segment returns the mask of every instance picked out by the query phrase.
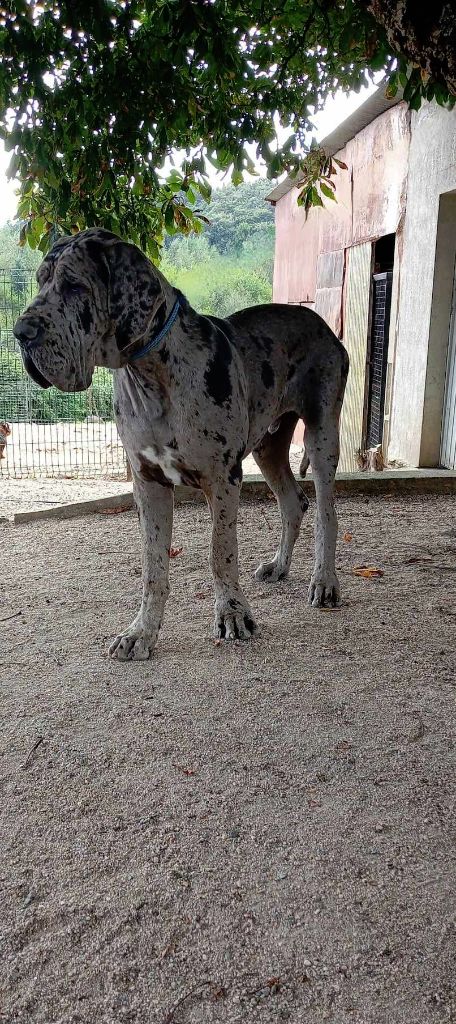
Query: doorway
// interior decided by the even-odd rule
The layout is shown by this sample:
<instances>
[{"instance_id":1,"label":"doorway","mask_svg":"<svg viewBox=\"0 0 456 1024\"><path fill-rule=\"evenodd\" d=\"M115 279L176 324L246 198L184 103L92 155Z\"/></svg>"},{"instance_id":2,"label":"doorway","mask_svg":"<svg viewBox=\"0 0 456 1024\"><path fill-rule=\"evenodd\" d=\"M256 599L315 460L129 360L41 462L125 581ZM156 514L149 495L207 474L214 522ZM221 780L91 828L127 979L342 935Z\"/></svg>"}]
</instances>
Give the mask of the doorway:
<instances>
[{"instance_id":1,"label":"doorway","mask_svg":"<svg viewBox=\"0 0 456 1024\"><path fill-rule=\"evenodd\" d=\"M366 427L366 448L375 447L382 443L388 358L388 351L394 259L395 241L395 233L378 238L374 248L374 269L372 283L371 326L368 365L368 393Z\"/></svg>"}]
</instances>

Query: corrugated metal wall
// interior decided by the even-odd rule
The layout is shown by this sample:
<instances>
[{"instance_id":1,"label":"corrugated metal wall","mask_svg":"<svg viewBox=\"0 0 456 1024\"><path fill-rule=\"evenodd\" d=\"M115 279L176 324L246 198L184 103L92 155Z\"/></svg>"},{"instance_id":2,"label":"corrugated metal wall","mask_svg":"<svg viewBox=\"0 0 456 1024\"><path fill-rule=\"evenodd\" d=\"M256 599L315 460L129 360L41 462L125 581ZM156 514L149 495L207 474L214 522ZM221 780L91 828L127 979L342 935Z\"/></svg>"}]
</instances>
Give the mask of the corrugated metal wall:
<instances>
[{"instance_id":1,"label":"corrugated metal wall","mask_svg":"<svg viewBox=\"0 0 456 1024\"><path fill-rule=\"evenodd\" d=\"M355 453L362 445L366 403L366 374L368 347L373 248L372 243L368 242L351 247L347 252L344 324L344 335L342 340L350 356L350 368L341 419L341 454L339 464L339 471L354 471L358 468Z\"/></svg>"},{"instance_id":2,"label":"corrugated metal wall","mask_svg":"<svg viewBox=\"0 0 456 1024\"><path fill-rule=\"evenodd\" d=\"M317 265L315 310L333 330L337 337L341 337L342 325L342 296L345 266L345 251L343 249L319 254Z\"/></svg>"}]
</instances>

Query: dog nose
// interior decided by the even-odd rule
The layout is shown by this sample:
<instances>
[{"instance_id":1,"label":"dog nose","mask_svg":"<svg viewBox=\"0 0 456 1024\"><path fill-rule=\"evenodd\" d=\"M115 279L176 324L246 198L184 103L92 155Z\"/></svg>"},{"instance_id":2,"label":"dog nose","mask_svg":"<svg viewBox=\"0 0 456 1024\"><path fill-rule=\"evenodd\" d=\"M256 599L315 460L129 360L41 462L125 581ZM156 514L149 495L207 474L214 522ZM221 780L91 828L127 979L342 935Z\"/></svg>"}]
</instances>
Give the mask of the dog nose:
<instances>
[{"instance_id":1,"label":"dog nose","mask_svg":"<svg viewBox=\"0 0 456 1024\"><path fill-rule=\"evenodd\" d=\"M42 333L42 326L39 320L33 317L22 317L18 319L13 328L13 333L21 345L25 346L39 343Z\"/></svg>"}]
</instances>

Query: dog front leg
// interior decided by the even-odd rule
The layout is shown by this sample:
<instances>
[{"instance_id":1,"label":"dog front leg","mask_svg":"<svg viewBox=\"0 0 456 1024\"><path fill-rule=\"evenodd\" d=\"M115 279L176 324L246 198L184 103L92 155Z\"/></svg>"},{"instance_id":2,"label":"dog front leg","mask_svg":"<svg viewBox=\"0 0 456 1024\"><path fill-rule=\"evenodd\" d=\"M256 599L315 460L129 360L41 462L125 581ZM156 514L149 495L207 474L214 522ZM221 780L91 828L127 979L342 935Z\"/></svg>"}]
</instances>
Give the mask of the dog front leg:
<instances>
[{"instance_id":1,"label":"dog front leg","mask_svg":"<svg viewBox=\"0 0 456 1024\"><path fill-rule=\"evenodd\" d=\"M115 639L109 650L110 657L120 660L147 660L155 647L169 591L169 555L172 533L173 511L173 486L163 483L144 481L135 472L133 478L135 500L138 507L142 545L142 564L143 594L140 610L128 628Z\"/></svg>"},{"instance_id":2,"label":"dog front leg","mask_svg":"<svg viewBox=\"0 0 456 1024\"><path fill-rule=\"evenodd\" d=\"M215 589L215 612L214 633L216 638L228 640L240 639L245 640L249 639L255 631L256 625L247 601L239 585L237 531L237 516L239 503L240 487L227 482L211 489L207 496L212 516L212 534L210 560Z\"/></svg>"}]
</instances>

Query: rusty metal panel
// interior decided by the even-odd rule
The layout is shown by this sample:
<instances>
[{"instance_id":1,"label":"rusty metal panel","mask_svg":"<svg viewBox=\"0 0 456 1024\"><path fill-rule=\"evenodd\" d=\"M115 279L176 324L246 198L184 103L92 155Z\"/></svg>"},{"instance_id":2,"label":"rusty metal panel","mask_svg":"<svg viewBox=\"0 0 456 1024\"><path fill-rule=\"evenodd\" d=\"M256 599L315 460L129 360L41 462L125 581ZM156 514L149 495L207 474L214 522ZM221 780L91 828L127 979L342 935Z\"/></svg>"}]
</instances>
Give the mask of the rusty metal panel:
<instances>
[{"instance_id":1,"label":"rusty metal panel","mask_svg":"<svg viewBox=\"0 0 456 1024\"><path fill-rule=\"evenodd\" d=\"M345 255L344 249L319 254L317 265L317 279L316 283L317 289L331 288L341 286L343 282L344 273Z\"/></svg>"},{"instance_id":2,"label":"rusty metal panel","mask_svg":"<svg viewBox=\"0 0 456 1024\"><path fill-rule=\"evenodd\" d=\"M395 232L405 210L410 134L409 126L410 115L405 105L401 103L375 120L353 139L351 145L351 158L353 170L352 210L353 222L353 242L359 242Z\"/></svg>"},{"instance_id":3,"label":"rusty metal panel","mask_svg":"<svg viewBox=\"0 0 456 1024\"><path fill-rule=\"evenodd\" d=\"M317 264L315 310L326 322L336 334L340 338L342 327L342 294L344 277L345 257L345 250L337 250L327 253L320 253Z\"/></svg>"},{"instance_id":4,"label":"rusty metal panel","mask_svg":"<svg viewBox=\"0 0 456 1024\"><path fill-rule=\"evenodd\" d=\"M400 103L386 111L363 129L335 155L347 165L348 171L339 170L336 179L336 203L329 202L326 209L318 211L320 223L319 250L325 252L345 248L353 244L395 232L405 210L410 136L410 115L406 104Z\"/></svg>"},{"instance_id":5,"label":"rusty metal panel","mask_svg":"<svg viewBox=\"0 0 456 1024\"><path fill-rule=\"evenodd\" d=\"M341 419L341 452L339 469L343 471L353 471L358 468L355 453L362 446L365 411L368 343L373 250L372 243L368 242L351 248L347 254L346 293L343 342L349 354L350 360L350 371L347 384Z\"/></svg>"},{"instance_id":6,"label":"rusty metal panel","mask_svg":"<svg viewBox=\"0 0 456 1024\"><path fill-rule=\"evenodd\" d=\"M316 294L315 309L328 325L333 330L337 337L341 337L342 319L341 311L342 301L342 287L328 289L319 289Z\"/></svg>"},{"instance_id":7,"label":"rusty metal panel","mask_svg":"<svg viewBox=\"0 0 456 1024\"><path fill-rule=\"evenodd\" d=\"M273 298L274 302L294 303L309 303L315 301L316 272L319 249L319 226L318 209L311 210L306 221L305 210L297 205L298 190L294 187L275 207L276 236L274 269Z\"/></svg>"},{"instance_id":8,"label":"rusty metal panel","mask_svg":"<svg viewBox=\"0 0 456 1024\"><path fill-rule=\"evenodd\" d=\"M335 178L336 190L336 202L327 199L325 208L318 210L320 223L319 252L328 252L336 250L343 250L352 244L353 231L352 210L352 174L351 147L352 143L349 143L335 156L347 165L347 170L339 169Z\"/></svg>"},{"instance_id":9,"label":"rusty metal panel","mask_svg":"<svg viewBox=\"0 0 456 1024\"><path fill-rule=\"evenodd\" d=\"M336 287L318 279L317 264L322 253L341 252L354 244L377 238L396 231L405 210L410 131L409 126L410 117L406 104L400 103L383 113L356 135L336 156L348 165L348 170L339 170L336 179L337 203L328 202L326 208L311 210L306 220L304 210L297 206L298 189L294 188L280 199L275 206L276 228L276 241L273 297L275 302L315 302L318 288ZM337 310L338 297L321 295L319 302L321 312L335 330L340 325Z\"/></svg>"}]
</instances>

